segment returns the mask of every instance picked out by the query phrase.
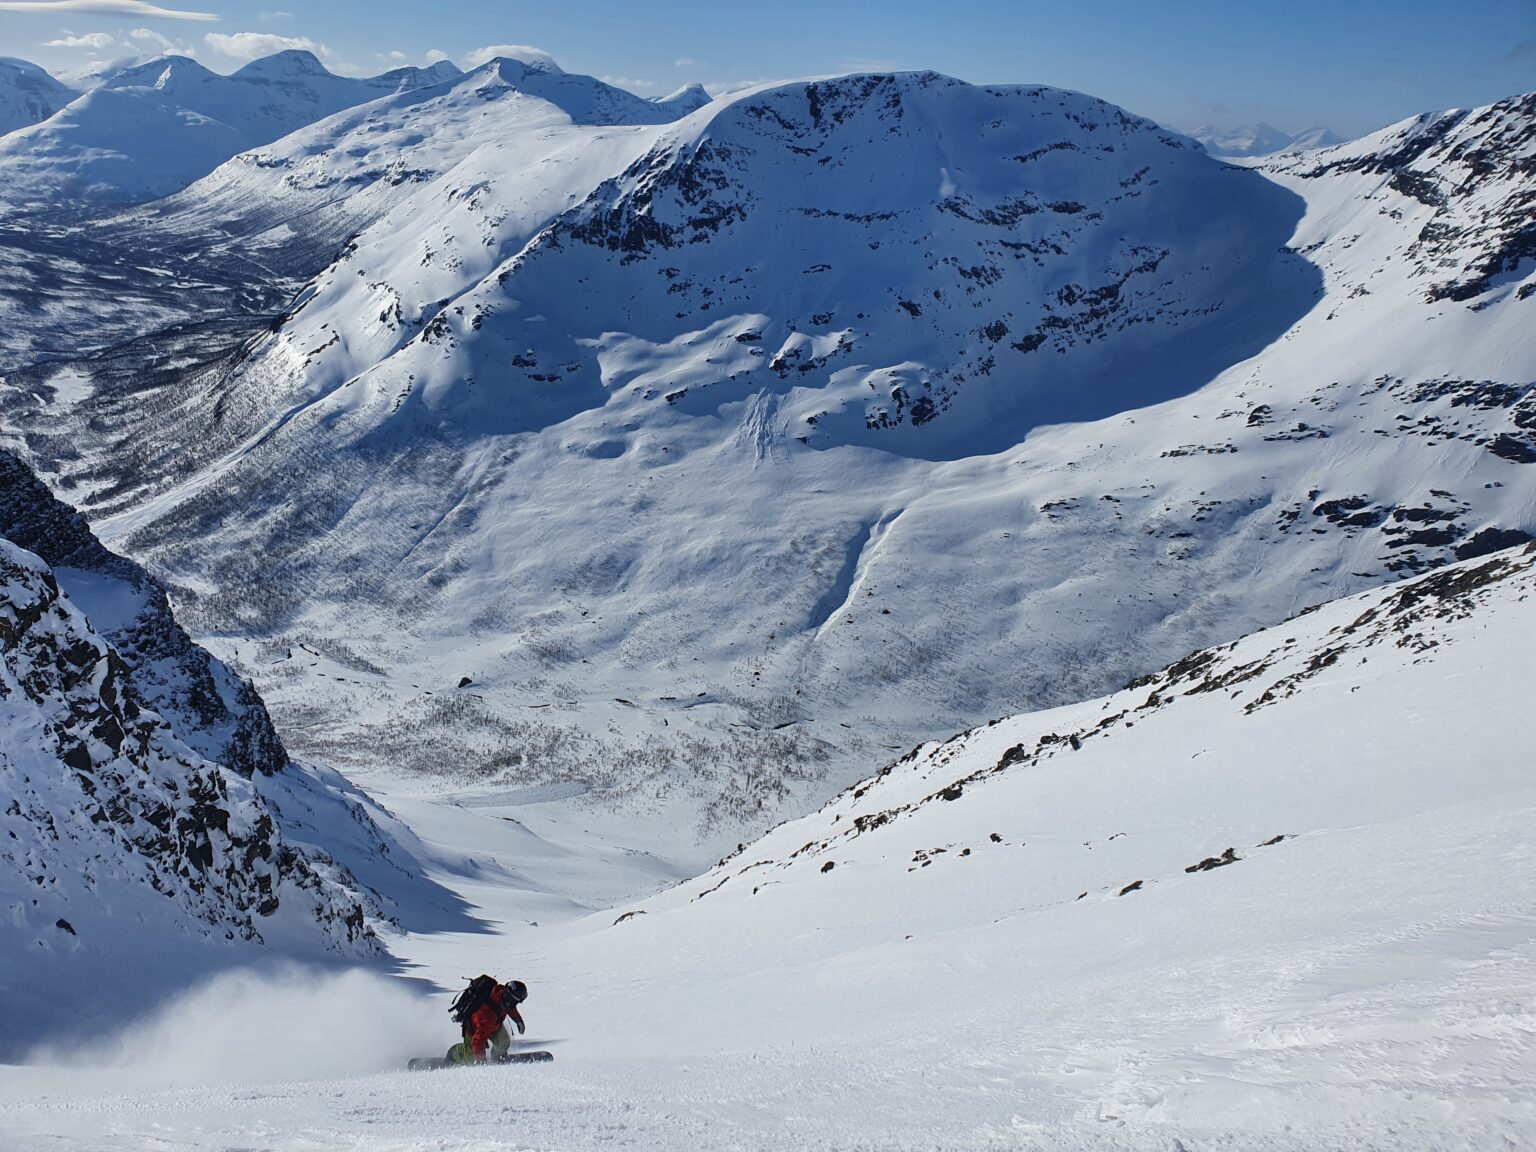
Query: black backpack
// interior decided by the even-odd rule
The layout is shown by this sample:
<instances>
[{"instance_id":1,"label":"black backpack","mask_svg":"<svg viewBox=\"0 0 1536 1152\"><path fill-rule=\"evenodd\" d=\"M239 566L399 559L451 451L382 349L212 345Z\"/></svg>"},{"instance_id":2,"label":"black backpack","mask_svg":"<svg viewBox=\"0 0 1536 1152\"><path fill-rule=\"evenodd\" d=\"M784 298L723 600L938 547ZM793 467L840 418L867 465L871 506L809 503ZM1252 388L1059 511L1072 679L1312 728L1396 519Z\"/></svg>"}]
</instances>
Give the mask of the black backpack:
<instances>
[{"instance_id":1,"label":"black backpack","mask_svg":"<svg viewBox=\"0 0 1536 1152\"><path fill-rule=\"evenodd\" d=\"M497 981L489 975L482 974L470 981L469 985L454 1001L449 1010L454 1021L462 1026L467 1024L475 1012L490 1001L491 995Z\"/></svg>"}]
</instances>

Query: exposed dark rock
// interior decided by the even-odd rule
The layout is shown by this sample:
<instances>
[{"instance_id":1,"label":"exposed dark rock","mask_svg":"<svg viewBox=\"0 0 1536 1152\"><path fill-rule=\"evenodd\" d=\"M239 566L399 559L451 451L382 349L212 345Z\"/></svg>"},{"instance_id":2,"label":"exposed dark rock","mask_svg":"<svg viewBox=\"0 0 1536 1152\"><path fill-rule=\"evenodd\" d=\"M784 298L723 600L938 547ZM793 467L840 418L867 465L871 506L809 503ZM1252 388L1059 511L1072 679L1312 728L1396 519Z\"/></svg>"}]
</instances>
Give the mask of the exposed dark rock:
<instances>
[{"instance_id":1,"label":"exposed dark rock","mask_svg":"<svg viewBox=\"0 0 1536 1152\"><path fill-rule=\"evenodd\" d=\"M1234 863L1238 861L1234 848L1229 847L1218 857L1209 857L1196 864L1185 868L1185 873L1192 873L1208 871Z\"/></svg>"},{"instance_id":2,"label":"exposed dark rock","mask_svg":"<svg viewBox=\"0 0 1536 1152\"><path fill-rule=\"evenodd\" d=\"M1457 560L1469 560L1530 542L1533 538L1531 534L1519 529L1508 529L1489 527L1480 531L1454 549Z\"/></svg>"},{"instance_id":3,"label":"exposed dark rock","mask_svg":"<svg viewBox=\"0 0 1536 1152\"><path fill-rule=\"evenodd\" d=\"M80 513L57 499L23 462L13 454L0 449L0 536L41 558L63 578L68 592L69 572L75 570L118 581L143 602L136 618L105 630L105 637L126 662L142 670L138 683L145 702L179 727L197 750L243 775L274 774L285 766L289 756L253 686L234 675L193 642L173 616L165 590L140 566L103 548Z\"/></svg>"}]
</instances>

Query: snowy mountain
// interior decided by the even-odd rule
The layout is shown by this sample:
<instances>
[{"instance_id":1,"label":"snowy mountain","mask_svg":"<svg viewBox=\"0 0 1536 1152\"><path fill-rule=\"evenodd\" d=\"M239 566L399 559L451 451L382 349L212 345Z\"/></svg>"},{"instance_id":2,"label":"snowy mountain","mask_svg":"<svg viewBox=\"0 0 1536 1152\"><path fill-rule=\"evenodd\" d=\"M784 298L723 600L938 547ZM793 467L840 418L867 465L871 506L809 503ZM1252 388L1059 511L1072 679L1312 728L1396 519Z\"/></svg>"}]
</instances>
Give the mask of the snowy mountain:
<instances>
[{"instance_id":1,"label":"snowy mountain","mask_svg":"<svg viewBox=\"0 0 1536 1152\"><path fill-rule=\"evenodd\" d=\"M13 204L46 203L61 197L113 202L146 201L178 190L238 153L270 142L336 112L386 95L452 80L459 70L445 62L427 69L405 68L362 80L334 76L308 51L287 51L248 64L232 76L217 74L185 56L163 56L116 71L50 118L0 140L0 171L5 177L5 198Z\"/></svg>"},{"instance_id":2,"label":"snowy mountain","mask_svg":"<svg viewBox=\"0 0 1536 1152\"><path fill-rule=\"evenodd\" d=\"M471 72L346 111L239 156L180 193L124 218L175 233L217 232L223 236L258 235L273 227L281 229L277 256L299 220L320 251L320 264L328 263L348 239L418 193L421 186L436 182L469 162L499 175L509 164L509 150L535 169L614 134L578 131L584 128L667 124L695 109L692 89L660 103L648 101L591 77L568 74L551 64L496 58Z\"/></svg>"},{"instance_id":3,"label":"snowy mountain","mask_svg":"<svg viewBox=\"0 0 1536 1152\"><path fill-rule=\"evenodd\" d=\"M328 1146L529 1146L1050 1149L1526 1147L1532 1141L1533 805L1525 727L1536 586L1536 231L1530 194L1536 95L1409 120L1354 143L1230 165L1120 108L1053 88L971 86L930 73L860 76L652 103L533 57L354 105L233 158L160 201L0 219L0 530L0 911L17 930L0 939L0 1059L0 1145L24 1148ZM327 964L387 946L397 968L445 992L479 969L529 981L530 1043L558 1045L552 1066L423 1077L388 1071L455 1038L438 997ZM88 513L116 557L20 463ZM62 992L96 993L61 1023ZM163 1004L112 1035L103 1020Z\"/></svg>"},{"instance_id":4,"label":"snowy mountain","mask_svg":"<svg viewBox=\"0 0 1536 1152\"><path fill-rule=\"evenodd\" d=\"M55 500L14 456L0 452L0 824L0 908L10 927L2 947L7 1024L0 1050L57 1029L55 996L89 982L101 999L71 1013L79 1023L111 1017L114 996L136 1005L208 970L255 960L249 945L263 945L286 956L373 956L383 951L372 927L397 907L392 897L424 887L387 862L401 852L348 787L331 775L292 763L252 687L191 642L170 611L165 594L142 569L103 548L77 513ZM364 875L387 877L395 891L387 896L363 886L338 858L356 861Z\"/></svg>"},{"instance_id":5,"label":"snowy mountain","mask_svg":"<svg viewBox=\"0 0 1536 1152\"><path fill-rule=\"evenodd\" d=\"M655 103L674 110L680 115L687 115L712 102L713 98L703 86L698 84L691 84L680 88L668 96L656 99Z\"/></svg>"},{"instance_id":6,"label":"snowy mountain","mask_svg":"<svg viewBox=\"0 0 1536 1152\"><path fill-rule=\"evenodd\" d=\"M46 119L77 97L78 93L61 83L40 67L23 60L0 56L0 136Z\"/></svg>"},{"instance_id":7,"label":"snowy mountain","mask_svg":"<svg viewBox=\"0 0 1536 1152\"><path fill-rule=\"evenodd\" d=\"M227 352L229 335L215 326L222 317L275 316L306 280L329 263L352 236L465 161L498 173L519 155L534 183L545 160L557 165L580 160L584 170L602 171L604 152L578 158L588 141L614 134L580 131L584 127L663 124L680 116L684 106L657 105L590 77L573 76L539 61L493 60L469 74L360 105L237 157L181 192L138 208L97 210L84 230L78 208L63 213L40 210L0 221L0 270L14 291L0 291L0 314L9 335L0 352L0 372L45 358L71 357L161 330L179 331L200 359L212 348ZM547 180L542 195L578 195Z\"/></svg>"},{"instance_id":8,"label":"snowy mountain","mask_svg":"<svg viewBox=\"0 0 1536 1152\"><path fill-rule=\"evenodd\" d=\"M190 193L135 216L187 244L177 268L198 269L197 244L228 219L218 263L272 294L285 281L248 270L303 267L328 224L372 219L284 311L211 330L188 321L76 364L43 363L6 374L5 419L51 481L85 505L114 542L171 582L192 627L259 683L294 746L367 774L389 762L426 787L487 780L556 790L581 812L662 810L712 848L822 799L881 747L907 747L988 716L1085 699L1178 656L1343 595L1531 535L1530 407L1535 386L1523 176L1533 119L1529 99L1402 126L1334 151L1239 169L1107 104L1047 88L976 88L929 74L857 77L738 93L668 125L587 122L550 102L473 74L457 84L351 112L220 169ZM227 307L235 285L178 295ZM386 146L352 154L373 127Z\"/></svg>"},{"instance_id":9,"label":"snowy mountain","mask_svg":"<svg viewBox=\"0 0 1536 1152\"><path fill-rule=\"evenodd\" d=\"M1254 157L1286 152L1305 151L1328 147L1342 143L1342 138L1325 127L1315 126L1294 134L1286 133L1262 122L1255 125L1223 130L1208 125L1197 128L1189 134L1198 141L1210 155L1224 157Z\"/></svg>"}]
</instances>

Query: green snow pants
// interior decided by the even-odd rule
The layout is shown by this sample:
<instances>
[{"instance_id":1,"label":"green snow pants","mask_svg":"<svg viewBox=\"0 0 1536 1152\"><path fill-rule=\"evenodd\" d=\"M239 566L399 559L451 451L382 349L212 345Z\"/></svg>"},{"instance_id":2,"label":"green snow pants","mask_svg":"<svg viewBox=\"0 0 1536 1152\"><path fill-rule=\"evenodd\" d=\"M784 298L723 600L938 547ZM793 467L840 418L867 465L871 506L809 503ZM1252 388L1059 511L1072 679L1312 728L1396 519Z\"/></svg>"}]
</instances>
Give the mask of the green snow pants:
<instances>
[{"instance_id":1,"label":"green snow pants","mask_svg":"<svg viewBox=\"0 0 1536 1152\"><path fill-rule=\"evenodd\" d=\"M456 1064L470 1064L474 1062L474 1055L469 1033L466 1030L460 1043L454 1045L448 1050L447 1059ZM491 1059L504 1059L510 1048L511 1038L504 1022L490 1039Z\"/></svg>"}]
</instances>

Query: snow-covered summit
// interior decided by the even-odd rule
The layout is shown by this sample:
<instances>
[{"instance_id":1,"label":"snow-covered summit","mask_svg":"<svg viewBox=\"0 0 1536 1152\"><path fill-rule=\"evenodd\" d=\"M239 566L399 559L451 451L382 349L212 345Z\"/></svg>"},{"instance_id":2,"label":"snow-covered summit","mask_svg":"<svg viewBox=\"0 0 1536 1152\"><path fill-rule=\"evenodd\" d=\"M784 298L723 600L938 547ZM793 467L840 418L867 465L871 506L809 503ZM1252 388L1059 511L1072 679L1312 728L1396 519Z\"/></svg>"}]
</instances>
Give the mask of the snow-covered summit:
<instances>
[{"instance_id":1,"label":"snow-covered summit","mask_svg":"<svg viewBox=\"0 0 1536 1152\"><path fill-rule=\"evenodd\" d=\"M0 136L45 120L78 96L78 92L65 85L39 66L20 59L0 56Z\"/></svg>"},{"instance_id":2,"label":"snow-covered summit","mask_svg":"<svg viewBox=\"0 0 1536 1152\"><path fill-rule=\"evenodd\" d=\"M1303 262L1281 252L1301 207L1261 178L1230 171L1152 125L1095 100L1049 89L982 89L926 73L792 85L730 98L633 147L625 168L566 195L583 199L531 230L522 212L506 218L511 228L467 231L464 207L424 189L436 211L405 210L357 238L355 251L322 279L280 344L304 341L323 323L347 331L386 294L431 331L371 324L314 358L306 374L317 387L338 386L366 372L369 393L396 395L407 375L421 385L393 412L507 431L540 428L595 405L642 412L658 401L698 414L767 389L790 436L816 446L858 442L931 458L984 453L1014 444L1035 424L1107 414L1125 405L1126 357L1139 362L1138 399L1174 394L1272 340L1311 303L1316 283ZM403 263L402 229L455 253L449 261ZM700 342L701 360L654 370L638 367L679 341ZM1061 356L1073 365L1074 388L1059 387ZM764 309L790 285L793 309ZM1241 254L1214 275L1216 252ZM483 195L496 196L508 177L499 174Z\"/></svg>"},{"instance_id":3,"label":"snow-covered summit","mask_svg":"<svg viewBox=\"0 0 1536 1152\"><path fill-rule=\"evenodd\" d=\"M676 110L681 114L688 114L711 103L714 99L701 84L693 83L682 87L667 96L656 98L655 103Z\"/></svg>"},{"instance_id":4,"label":"snow-covered summit","mask_svg":"<svg viewBox=\"0 0 1536 1152\"><path fill-rule=\"evenodd\" d=\"M284 82L303 77L317 78L332 75L313 52L300 49L288 49L252 61L233 73L233 78L253 82L265 83Z\"/></svg>"}]
</instances>

